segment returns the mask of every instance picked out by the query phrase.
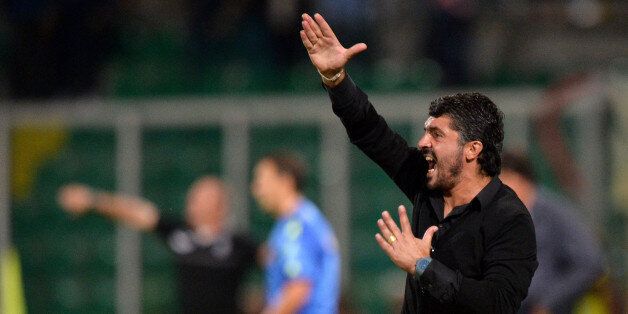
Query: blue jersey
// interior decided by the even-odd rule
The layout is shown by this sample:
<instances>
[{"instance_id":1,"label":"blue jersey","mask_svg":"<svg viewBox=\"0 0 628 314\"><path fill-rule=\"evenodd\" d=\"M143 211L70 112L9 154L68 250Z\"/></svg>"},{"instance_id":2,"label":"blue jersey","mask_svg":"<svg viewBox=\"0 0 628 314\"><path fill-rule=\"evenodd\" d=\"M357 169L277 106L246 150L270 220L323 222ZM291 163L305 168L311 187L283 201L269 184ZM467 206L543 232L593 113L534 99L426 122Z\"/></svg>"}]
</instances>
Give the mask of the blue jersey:
<instances>
[{"instance_id":1,"label":"blue jersey","mask_svg":"<svg viewBox=\"0 0 628 314\"><path fill-rule=\"evenodd\" d=\"M270 260L266 270L266 302L272 306L277 304L283 286L291 280L306 280L310 282L312 287L309 299L298 313L338 313L340 285L340 259L338 251L337 241L330 225L316 206L310 200L302 199L294 213L277 221L271 233L269 243L269 254Z\"/></svg>"}]
</instances>

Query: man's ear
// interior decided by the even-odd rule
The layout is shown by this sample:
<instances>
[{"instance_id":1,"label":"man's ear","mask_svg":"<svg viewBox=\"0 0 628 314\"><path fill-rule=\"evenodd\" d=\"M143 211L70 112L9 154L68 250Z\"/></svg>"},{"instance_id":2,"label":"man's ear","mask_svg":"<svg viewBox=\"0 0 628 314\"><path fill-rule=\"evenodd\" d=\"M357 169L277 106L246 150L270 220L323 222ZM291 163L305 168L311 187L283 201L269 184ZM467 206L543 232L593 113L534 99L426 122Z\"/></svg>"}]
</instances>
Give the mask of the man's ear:
<instances>
[{"instance_id":1,"label":"man's ear","mask_svg":"<svg viewBox=\"0 0 628 314\"><path fill-rule=\"evenodd\" d=\"M465 159L469 162L474 160L478 158L478 157L481 153L483 149L483 145L482 142L478 141L472 141L465 144L464 153Z\"/></svg>"}]
</instances>

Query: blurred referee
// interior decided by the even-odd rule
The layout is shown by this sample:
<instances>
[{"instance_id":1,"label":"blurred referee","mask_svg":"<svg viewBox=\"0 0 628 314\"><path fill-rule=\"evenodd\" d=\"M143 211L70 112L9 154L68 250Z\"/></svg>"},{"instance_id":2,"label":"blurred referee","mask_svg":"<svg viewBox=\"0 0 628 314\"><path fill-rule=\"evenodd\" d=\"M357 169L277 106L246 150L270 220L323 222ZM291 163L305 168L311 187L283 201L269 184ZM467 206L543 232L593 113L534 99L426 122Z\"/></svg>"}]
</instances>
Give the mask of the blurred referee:
<instances>
[{"instance_id":1,"label":"blurred referee","mask_svg":"<svg viewBox=\"0 0 628 314\"><path fill-rule=\"evenodd\" d=\"M245 236L234 234L226 227L228 212L226 205L226 189L219 179L207 176L199 179L191 186L187 195L184 222L168 219L162 216L152 202L136 197L95 191L86 186L77 184L64 186L59 190L58 201L63 209L74 214L82 214L91 210L106 217L140 231L154 231L163 239L176 258L177 278L178 289L183 313L239 313L243 311L238 306L238 293L248 271L256 264L256 245Z\"/></svg>"}]
</instances>

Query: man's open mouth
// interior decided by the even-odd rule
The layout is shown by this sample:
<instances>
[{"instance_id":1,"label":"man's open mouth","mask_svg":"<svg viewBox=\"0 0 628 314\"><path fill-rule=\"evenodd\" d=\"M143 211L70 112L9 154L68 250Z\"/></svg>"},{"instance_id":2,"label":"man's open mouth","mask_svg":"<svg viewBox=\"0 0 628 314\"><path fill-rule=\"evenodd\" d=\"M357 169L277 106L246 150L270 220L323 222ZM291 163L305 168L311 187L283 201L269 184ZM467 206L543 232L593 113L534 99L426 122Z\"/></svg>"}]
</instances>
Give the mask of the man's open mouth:
<instances>
[{"instance_id":1,"label":"man's open mouth","mask_svg":"<svg viewBox=\"0 0 628 314\"><path fill-rule=\"evenodd\" d=\"M435 167L436 163L435 159L431 156L425 156L425 158L428 164L428 173L431 173L435 171Z\"/></svg>"}]
</instances>

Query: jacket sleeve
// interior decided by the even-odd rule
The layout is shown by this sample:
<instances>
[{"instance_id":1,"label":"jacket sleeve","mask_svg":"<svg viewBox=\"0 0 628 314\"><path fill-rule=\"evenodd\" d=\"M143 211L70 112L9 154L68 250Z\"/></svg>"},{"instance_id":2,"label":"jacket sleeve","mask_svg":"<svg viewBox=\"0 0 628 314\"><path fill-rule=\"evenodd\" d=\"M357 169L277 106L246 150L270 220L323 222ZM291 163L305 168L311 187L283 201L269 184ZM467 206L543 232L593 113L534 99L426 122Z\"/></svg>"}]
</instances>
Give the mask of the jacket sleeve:
<instances>
[{"instance_id":1,"label":"jacket sleeve","mask_svg":"<svg viewBox=\"0 0 628 314\"><path fill-rule=\"evenodd\" d=\"M378 164L411 201L424 183L427 169L427 163L420 153L417 148L409 147L406 141L389 127L386 122L376 111L368 99L367 95L356 86L350 77L346 77L336 88L327 88L331 100L334 113L339 117L345 128L351 143L355 145L371 159Z\"/></svg>"},{"instance_id":2,"label":"jacket sleeve","mask_svg":"<svg viewBox=\"0 0 628 314\"><path fill-rule=\"evenodd\" d=\"M450 268L434 258L419 280L422 289L440 302L457 304L458 307L479 313L516 313L526 295L533 274L537 266L534 228L529 215L520 214L505 223L498 233L487 240L486 252L483 262L482 278L476 279L463 276L459 271Z\"/></svg>"}]
</instances>

